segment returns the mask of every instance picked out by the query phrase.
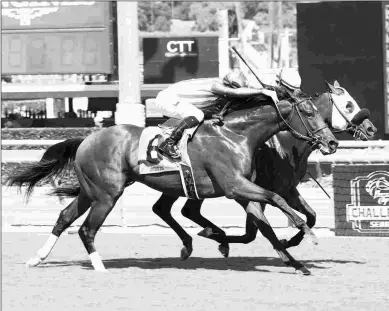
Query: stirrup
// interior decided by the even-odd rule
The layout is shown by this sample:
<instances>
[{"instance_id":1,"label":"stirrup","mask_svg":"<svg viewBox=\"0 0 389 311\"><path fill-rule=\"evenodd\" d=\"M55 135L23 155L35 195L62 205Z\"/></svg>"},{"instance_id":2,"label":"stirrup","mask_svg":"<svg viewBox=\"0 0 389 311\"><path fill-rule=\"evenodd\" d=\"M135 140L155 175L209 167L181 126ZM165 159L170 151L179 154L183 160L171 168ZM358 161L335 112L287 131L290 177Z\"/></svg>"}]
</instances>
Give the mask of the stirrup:
<instances>
[{"instance_id":1,"label":"stirrup","mask_svg":"<svg viewBox=\"0 0 389 311\"><path fill-rule=\"evenodd\" d=\"M176 149L175 145L166 141L162 143L160 147L158 147L158 149L162 154L166 155L171 158L174 159L176 159L180 157L180 156L176 150Z\"/></svg>"}]
</instances>

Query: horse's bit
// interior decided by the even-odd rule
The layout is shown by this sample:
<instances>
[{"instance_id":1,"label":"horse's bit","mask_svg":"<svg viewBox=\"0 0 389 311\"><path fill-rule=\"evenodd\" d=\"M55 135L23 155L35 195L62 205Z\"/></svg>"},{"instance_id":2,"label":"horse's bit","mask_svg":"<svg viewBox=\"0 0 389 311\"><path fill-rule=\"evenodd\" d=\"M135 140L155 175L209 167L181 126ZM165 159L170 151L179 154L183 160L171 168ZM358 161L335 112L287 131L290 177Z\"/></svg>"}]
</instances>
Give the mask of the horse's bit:
<instances>
[{"instance_id":1,"label":"horse's bit","mask_svg":"<svg viewBox=\"0 0 389 311\"><path fill-rule=\"evenodd\" d=\"M287 126L294 137L298 139L306 141L311 147L312 150L317 149L321 143L323 139L315 134L328 127L324 122L325 126L322 127L313 132L309 128L303 118L298 108L297 107L303 102L312 99L309 97L304 99L303 99L296 103L294 101L292 104L293 109L288 118L289 119L291 119L295 110L296 110L299 117L307 132L307 136L300 133L293 129L283 117L280 112L278 106L276 105L276 109L279 115L282 120Z\"/></svg>"}]
</instances>

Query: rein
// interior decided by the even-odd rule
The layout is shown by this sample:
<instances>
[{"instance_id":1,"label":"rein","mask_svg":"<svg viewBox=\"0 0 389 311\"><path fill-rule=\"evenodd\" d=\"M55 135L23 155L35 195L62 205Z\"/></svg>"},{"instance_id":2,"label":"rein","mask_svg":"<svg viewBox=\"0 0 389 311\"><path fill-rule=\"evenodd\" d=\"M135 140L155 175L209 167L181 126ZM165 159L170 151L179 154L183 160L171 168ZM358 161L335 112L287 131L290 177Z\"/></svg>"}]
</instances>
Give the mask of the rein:
<instances>
[{"instance_id":1,"label":"rein","mask_svg":"<svg viewBox=\"0 0 389 311\"><path fill-rule=\"evenodd\" d=\"M320 144L321 138L317 137L315 134L320 131L329 127L326 125L323 127L318 129L314 132L313 132L309 129L301 115L300 110L296 107L299 105L307 99L303 99L296 103L292 103L293 110L292 111L289 118L288 119L292 118L294 111L295 110L296 110L298 114L300 119L302 122L308 133L308 136L303 135L292 128L286 121L282 116L277 105L275 105L276 109L282 120L287 126L294 137L298 139L307 141L310 146L311 144L311 150L313 150ZM331 199L331 198L324 188L321 185L313 176L307 169L307 172L323 191L327 196L327 197Z\"/></svg>"},{"instance_id":2,"label":"rein","mask_svg":"<svg viewBox=\"0 0 389 311\"><path fill-rule=\"evenodd\" d=\"M275 104L277 112L282 120L287 126L295 138L306 141L311 145L312 150L316 148L320 143L322 139L314 134L328 127L326 126L319 129L314 132L311 131L306 124L301 115L299 109L295 108L302 102L312 98L308 98L300 101L296 104L293 101L292 106L293 110L292 110L290 118L293 116L293 111L296 109L299 117L308 133L308 136L303 135L298 132L290 126L282 116L277 104ZM238 56L248 68L261 85L265 88L269 89L273 89L273 87L262 82L251 67L248 64L242 56L234 46L232 49Z\"/></svg>"},{"instance_id":3,"label":"rein","mask_svg":"<svg viewBox=\"0 0 389 311\"><path fill-rule=\"evenodd\" d=\"M298 108L297 107L303 102L310 99L311 98L305 98L307 99L303 99L296 103L294 101L292 104L292 111L289 117L288 116L289 121L293 116L294 111L296 110L299 117L307 132L307 136L302 134L298 132L288 124L288 123L282 115L277 104L275 105L276 109L277 112L283 122L285 123L289 130L295 138L306 141L310 146L311 144L311 150L315 148L320 144L321 138L317 137L315 134L324 129L327 128L327 125L314 131L314 132L310 130L303 118Z\"/></svg>"}]
</instances>

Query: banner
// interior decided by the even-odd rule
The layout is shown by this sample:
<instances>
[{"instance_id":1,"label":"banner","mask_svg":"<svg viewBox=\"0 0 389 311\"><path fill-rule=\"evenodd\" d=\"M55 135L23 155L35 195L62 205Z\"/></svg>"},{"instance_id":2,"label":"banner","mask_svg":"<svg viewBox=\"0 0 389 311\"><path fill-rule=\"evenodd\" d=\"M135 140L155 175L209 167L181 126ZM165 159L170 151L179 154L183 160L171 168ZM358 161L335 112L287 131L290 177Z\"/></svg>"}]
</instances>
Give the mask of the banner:
<instances>
[{"instance_id":1,"label":"banner","mask_svg":"<svg viewBox=\"0 0 389 311\"><path fill-rule=\"evenodd\" d=\"M335 219L335 234L345 236L355 235L362 236L389 236L389 165L351 165L333 165L334 195Z\"/></svg>"}]
</instances>

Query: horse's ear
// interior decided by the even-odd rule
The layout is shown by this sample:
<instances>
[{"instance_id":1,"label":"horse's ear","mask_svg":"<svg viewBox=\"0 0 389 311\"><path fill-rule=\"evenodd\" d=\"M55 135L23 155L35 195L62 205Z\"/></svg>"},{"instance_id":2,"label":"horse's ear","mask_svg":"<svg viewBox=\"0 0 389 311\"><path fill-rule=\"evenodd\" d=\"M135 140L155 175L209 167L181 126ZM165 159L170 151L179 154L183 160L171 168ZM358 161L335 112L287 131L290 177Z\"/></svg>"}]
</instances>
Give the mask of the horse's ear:
<instances>
[{"instance_id":1,"label":"horse's ear","mask_svg":"<svg viewBox=\"0 0 389 311\"><path fill-rule=\"evenodd\" d=\"M334 86L329 83L330 82L325 81L326 84L329 91L333 93L336 93L336 90Z\"/></svg>"},{"instance_id":2,"label":"horse's ear","mask_svg":"<svg viewBox=\"0 0 389 311\"><path fill-rule=\"evenodd\" d=\"M340 85L337 80L335 80L334 85L335 89L336 88L340 87Z\"/></svg>"}]
</instances>

